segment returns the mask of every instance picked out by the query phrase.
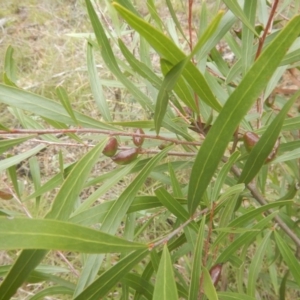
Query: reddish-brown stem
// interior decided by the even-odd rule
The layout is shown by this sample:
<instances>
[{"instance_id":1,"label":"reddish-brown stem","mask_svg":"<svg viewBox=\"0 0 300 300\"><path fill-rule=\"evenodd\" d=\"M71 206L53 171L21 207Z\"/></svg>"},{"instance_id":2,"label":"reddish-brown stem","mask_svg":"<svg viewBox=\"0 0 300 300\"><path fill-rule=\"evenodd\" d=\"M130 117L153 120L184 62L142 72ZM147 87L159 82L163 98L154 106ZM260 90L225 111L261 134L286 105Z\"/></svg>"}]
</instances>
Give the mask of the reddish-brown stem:
<instances>
[{"instance_id":1,"label":"reddish-brown stem","mask_svg":"<svg viewBox=\"0 0 300 300\"><path fill-rule=\"evenodd\" d=\"M175 144L199 146L202 144L198 142L181 141L177 139L169 138L157 135L142 134L123 132L125 131L114 131L98 129L88 128L75 128L73 129L46 129L42 130L24 129L12 129L9 131L0 130L0 135L10 135L17 134L15 135L26 134L34 134L38 135L49 134L56 134L79 133L94 133L103 134L111 136L138 136L150 139L162 140L163 141L171 142Z\"/></svg>"},{"instance_id":2,"label":"reddish-brown stem","mask_svg":"<svg viewBox=\"0 0 300 300\"><path fill-rule=\"evenodd\" d=\"M257 59L262 51L263 45L271 27L276 10L279 3L279 0L275 0L272 6L268 21L266 25L265 29L262 36L259 40L258 50L257 48L257 50L255 59Z\"/></svg>"}]
</instances>

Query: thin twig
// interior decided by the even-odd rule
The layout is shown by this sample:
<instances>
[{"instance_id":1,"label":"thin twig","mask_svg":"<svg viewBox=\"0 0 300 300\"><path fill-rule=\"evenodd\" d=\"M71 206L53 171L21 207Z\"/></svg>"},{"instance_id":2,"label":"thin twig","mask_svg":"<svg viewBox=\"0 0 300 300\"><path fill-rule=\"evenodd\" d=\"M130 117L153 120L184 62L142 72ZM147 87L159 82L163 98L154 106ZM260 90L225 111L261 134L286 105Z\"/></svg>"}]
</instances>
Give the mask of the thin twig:
<instances>
[{"instance_id":1,"label":"thin twig","mask_svg":"<svg viewBox=\"0 0 300 300\"><path fill-rule=\"evenodd\" d=\"M26 134L35 134L39 135L50 134L54 134L61 133L59 134L78 133L92 133L105 134L111 136L137 136L146 138L159 140L171 142L178 145L187 145L200 146L201 144L200 142L196 142L182 141L177 139L164 137L163 136L155 135L144 134L130 133L122 131L117 131L105 130L89 128L78 128L74 129L46 129L42 130L24 129L12 129L9 131L0 130L0 135Z\"/></svg>"},{"instance_id":2,"label":"thin twig","mask_svg":"<svg viewBox=\"0 0 300 300\"><path fill-rule=\"evenodd\" d=\"M279 216L275 216L274 219L279 226L294 242L299 249L300 247L300 239L286 224ZM253 197L257 200L257 202L263 206L268 204L268 203L258 190L257 190L255 185L252 183L250 183L246 185L246 186L251 193ZM235 166L234 165L231 169L231 171L238 177L240 177L241 173L239 169ZM271 214L273 210L268 210L267 213Z\"/></svg>"}]
</instances>

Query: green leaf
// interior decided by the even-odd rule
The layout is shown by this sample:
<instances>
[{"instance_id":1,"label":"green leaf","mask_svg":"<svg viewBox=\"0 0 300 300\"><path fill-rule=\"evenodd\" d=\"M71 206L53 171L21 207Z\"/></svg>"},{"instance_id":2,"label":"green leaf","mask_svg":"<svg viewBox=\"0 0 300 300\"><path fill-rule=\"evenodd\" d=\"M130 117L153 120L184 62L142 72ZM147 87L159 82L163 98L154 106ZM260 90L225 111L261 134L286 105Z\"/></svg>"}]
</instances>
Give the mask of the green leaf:
<instances>
[{"instance_id":1,"label":"green leaf","mask_svg":"<svg viewBox=\"0 0 300 300\"><path fill-rule=\"evenodd\" d=\"M173 214L177 217L178 217L181 222L183 222L187 221L190 217L188 213L184 207L168 193L165 189L162 187L154 191L160 202ZM193 229L197 232L198 232L198 227L195 222L191 222L190 224Z\"/></svg>"},{"instance_id":2,"label":"green leaf","mask_svg":"<svg viewBox=\"0 0 300 300\"><path fill-rule=\"evenodd\" d=\"M205 214L202 219L200 224L196 242L196 245L194 251L194 257L192 267L191 275L191 279L189 287L189 296L188 300L197 300L198 298L199 291L200 285L201 266L202 264L202 254L204 241L205 225L206 219Z\"/></svg>"},{"instance_id":3,"label":"green leaf","mask_svg":"<svg viewBox=\"0 0 300 300\"><path fill-rule=\"evenodd\" d=\"M17 80L16 72L17 68L15 60L13 58L13 54L14 50L12 46L9 45L7 49L5 54L4 65L4 73L7 78L11 83L15 84Z\"/></svg>"},{"instance_id":4,"label":"green leaf","mask_svg":"<svg viewBox=\"0 0 300 300\"><path fill-rule=\"evenodd\" d=\"M10 139L6 139L0 140L0 153L2 153L11 148L28 140L29 139L33 138L35 136L26 136L28 137L18 138Z\"/></svg>"},{"instance_id":5,"label":"green leaf","mask_svg":"<svg viewBox=\"0 0 300 300\"><path fill-rule=\"evenodd\" d=\"M123 7L118 4L114 2L113 5L120 14L126 21L129 25L145 38L148 42L159 54L163 58L169 61L174 65L178 64L180 62L186 58L185 54L167 37L161 32L142 19L138 17ZM221 106L214 96L206 81L204 77L196 67L191 63L193 62L188 62L186 67L183 72L183 75L195 91L200 97L204 101L213 108L218 111L221 109Z\"/></svg>"},{"instance_id":6,"label":"green leaf","mask_svg":"<svg viewBox=\"0 0 300 300\"><path fill-rule=\"evenodd\" d=\"M217 294L220 300L242 300L240 299L247 300L255 300L258 298L254 298L250 296L245 294L241 294L230 292L218 292Z\"/></svg>"},{"instance_id":7,"label":"green leaf","mask_svg":"<svg viewBox=\"0 0 300 300\"><path fill-rule=\"evenodd\" d=\"M157 274L156 281L153 294L153 300L167 300L174 299L174 300L178 299L178 294L176 285L175 281L173 268L170 255L166 244L164 247Z\"/></svg>"},{"instance_id":8,"label":"green leaf","mask_svg":"<svg viewBox=\"0 0 300 300\"><path fill-rule=\"evenodd\" d=\"M46 296L61 295L73 295L73 290L69 288L62 286L54 286L46 288L45 288L41 291L36 293L35 295L30 298L30 300L34 300L45 299L48 297Z\"/></svg>"},{"instance_id":9,"label":"green leaf","mask_svg":"<svg viewBox=\"0 0 300 300\"><path fill-rule=\"evenodd\" d=\"M243 182L247 184L254 178L264 164L268 156L271 152L274 146L279 135L286 115L292 106L295 101L299 96L300 92L297 92L283 107L268 127L267 129L257 143L252 149L246 162L241 175L238 182Z\"/></svg>"},{"instance_id":10,"label":"green leaf","mask_svg":"<svg viewBox=\"0 0 300 300\"><path fill-rule=\"evenodd\" d=\"M207 296L209 300L218 300L218 296L217 295L216 290L212 281L209 271L204 267L203 270L203 287L205 295Z\"/></svg>"},{"instance_id":11,"label":"green leaf","mask_svg":"<svg viewBox=\"0 0 300 300\"><path fill-rule=\"evenodd\" d=\"M22 161L38 153L43 149L47 147L44 145L39 145L23 153L4 159L0 161L0 172L7 169L12 166L16 165Z\"/></svg>"},{"instance_id":12,"label":"green leaf","mask_svg":"<svg viewBox=\"0 0 300 300\"><path fill-rule=\"evenodd\" d=\"M263 265L263 259L265 255L265 252L268 248L272 231L269 231L259 245L255 254L251 261L251 266L250 264L248 279L247 294L254 297L255 295L256 286L259 274Z\"/></svg>"},{"instance_id":13,"label":"green leaf","mask_svg":"<svg viewBox=\"0 0 300 300\"><path fill-rule=\"evenodd\" d=\"M248 243L252 242L252 240L261 232L259 231L249 231L251 232L246 232L242 234L237 238L221 253L217 259L216 263L220 263L228 261L231 255L241 247ZM273 212L273 213L264 218L252 227L252 229L260 229L262 230L266 228L264 227L267 227L269 222L279 213L277 212Z\"/></svg>"},{"instance_id":14,"label":"green leaf","mask_svg":"<svg viewBox=\"0 0 300 300\"><path fill-rule=\"evenodd\" d=\"M152 101L135 85L122 73L120 69L109 42L104 30L92 5L90 0L86 0L86 4L88 12L100 49L103 60L109 69L117 78L130 92L140 103L144 108L149 108L152 112L153 108ZM133 12L132 15L136 16Z\"/></svg>"},{"instance_id":15,"label":"green leaf","mask_svg":"<svg viewBox=\"0 0 300 300\"><path fill-rule=\"evenodd\" d=\"M84 186L85 182L89 176L90 172L96 163L106 143L106 139L105 139L82 157L71 171L61 187L54 200L50 211L45 218L52 219L67 220L71 214L74 209L74 206L80 193Z\"/></svg>"},{"instance_id":16,"label":"green leaf","mask_svg":"<svg viewBox=\"0 0 300 300\"><path fill-rule=\"evenodd\" d=\"M80 294L73 300L98 300L106 295L129 271L133 269L133 267L143 259L149 254L149 249L145 250L138 250L132 253L121 260L112 267L103 273L89 286Z\"/></svg>"},{"instance_id":17,"label":"green leaf","mask_svg":"<svg viewBox=\"0 0 300 300\"><path fill-rule=\"evenodd\" d=\"M0 217L0 247L2 250L19 249L54 249L72 251L77 251L87 253L102 253L125 252L129 250L135 250L143 248L146 248L146 245L130 242L125 240L99 231L73 224L54 220L30 219L17 218L11 219Z\"/></svg>"},{"instance_id":18,"label":"green leaf","mask_svg":"<svg viewBox=\"0 0 300 300\"><path fill-rule=\"evenodd\" d=\"M275 235L276 244L283 258L283 259L287 265L290 272L293 276L295 281L297 282L298 286L300 286L300 265L294 254L289 247L286 241L281 237L279 233L275 231L274 233Z\"/></svg>"},{"instance_id":19,"label":"green leaf","mask_svg":"<svg viewBox=\"0 0 300 300\"><path fill-rule=\"evenodd\" d=\"M256 37L260 37L259 36L255 29L250 22L242 10L237 1L238 0L224 0L224 2L233 13L249 28Z\"/></svg>"},{"instance_id":20,"label":"green leaf","mask_svg":"<svg viewBox=\"0 0 300 300\"><path fill-rule=\"evenodd\" d=\"M60 86L56 88L56 92L59 99L65 109L68 113L69 115L72 119L75 124L76 124L78 128L80 125L77 119L71 106L69 98L67 93L65 89L61 86Z\"/></svg>"},{"instance_id":21,"label":"green leaf","mask_svg":"<svg viewBox=\"0 0 300 300\"><path fill-rule=\"evenodd\" d=\"M101 81L99 80L93 54L93 47L91 43L87 43L87 64L89 80L90 83L93 96L99 110L104 120L108 122L112 122L112 118L109 109L107 102L103 93Z\"/></svg>"},{"instance_id":22,"label":"green leaf","mask_svg":"<svg viewBox=\"0 0 300 300\"><path fill-rule=\"evenodd\" d=\"M139 190L142 185L150 173L157 163L161 161L161 160L166 154L170 149L170 147L167 147L158 154L151 159L137 176L123 192L118 199L114 203L105 217L102 224L101 229L102 231L114 234L120 224L120 223L134 199L135 195Z\"/></svg>"},{"instance_id":23,"label":"green leaf","mask_svg":"<svg viewBox=\"0 0 300 300\"><path fill-rule=\"evenodd\" d=\"M242 29L242 44L241 53L242 57L241 58L243 73L243 75L245 75L251 66L253 62L254 58L253 53L253 49L256 49L253 47L254 41L254 35L251 29L250 30L248 26L246 26L244 22ZM252 28L255 23L256 13L257 0L254 0L250 1L246 1L244 4L244 10L245 16L249 22L252 26Z\"/></svg>"},{"instance_id":24,"label":"green leaf","mask_svg":"<svg viewBox=\"0 0 300 300\"><path fill-rule=\"evenodd\" d=\"M28 277L32 270L34 270L42 260L48 251L42 250L23 250L17 258L8 274L4 279L0 287L0 300L9 300L15 294L17 290L24 282Z\"/></svg>"},{"instance_id":25,"label":"green leaf","mask_svg":"<svg viewBox=\"0 0 300 300\"><path fill-rule=\"evenodd\" d=\"M263 52L250 69L234 92L230 96L227 101L212 127L209 131L197 155L192 169L188 195L188 204L190 215L194 213L213 175L234 132L244 116L251 107L267 83L271 76L278 66L285 53L289 47L297 37L300 31L300 15L290 21Z\"/></svg>"},{"instance_id":26,"label":"green leaf","mask_svg":"<svg viewBox=\"0 0 300 300\"><path fill-rule=\"evenodd\" d=\"M58 103L44 97L12 87L7 86L0 84L0 102L1 102L10 106L29 111L37 115L53 120L71 125L77 126L77 123L75 123L66 111L62 105ZM81 126L89 128L95 128L107 130L116 130L113 126L95 120L81 113L74 111L76 118L81 125Z\"/></svg>"}]
</instances>

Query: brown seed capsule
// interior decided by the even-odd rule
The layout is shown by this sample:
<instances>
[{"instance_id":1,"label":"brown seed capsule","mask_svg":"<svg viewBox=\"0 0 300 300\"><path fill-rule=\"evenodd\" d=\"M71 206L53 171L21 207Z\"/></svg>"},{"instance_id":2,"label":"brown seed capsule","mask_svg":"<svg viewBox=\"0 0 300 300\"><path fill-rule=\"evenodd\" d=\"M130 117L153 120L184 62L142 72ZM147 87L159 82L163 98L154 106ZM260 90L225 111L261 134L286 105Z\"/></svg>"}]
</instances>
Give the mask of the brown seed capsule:
<instances>
[{"instance_id":1,"label":"brown seed capsule","mask_svg":"<svg viewBox=\"0 0 300 300\"><path fill-rule=\"evenodd\" d=\"M133 139L133 143L138 147L142 146L142 145L144 141L144 137L138 136L133 136L132 139ZM135 133L140 134L144 134L144 131L140 128L139 128L135 130Z\"/></svg>"},{"instance_id":2,"label":"brown seed capsule","mask_svg":"<svg viewBox=\"0 0 300 300\"><path fill-rule=\"evenodd\" d=\"M109 157L111 157L115 155L117 151L118 147L118 142L116 138L114 137L110 137L110 138L107 143L105 147L102 152L105 155Z\"/></svg>"},{"instance_id":3,"label":"brown seed capsule","mask_svg":"<svg viewBox=\"0 0 300 300\"><path fill-rule=\"evenodd\" d=\"M121 165L125 165L130 163L136 159L138 155L139 151L138 148L131 148L131 149L120 151L119 153L112 157L111 158L114 162Z\"/></svg>"},{"instance_id":4,"label":"brown seed capsule","mask_svg":"<svg viewBox=\"0 0 300 300\"><path fill-rule=\"evenodd\" d=\"M217 264L215 265L211 268L209 272L213 283L215 287L217 285L218 281L219 281L221 276L222 268L223 265L221 264Z\"/></svg>"},{"instance_id":5,"label":"brown seed capsule","mask_svg":"<svg viewBox=\"0 0 300 300\"><path fill-rule=\"evenodd\" d=\"M268 156L266 160L265 159L265 163L267 163L273 160L274 160L275 156L276 157L280 143L280 139L279 137L276 141L276 142L271 152Z\"/></svg>"},{"instance_id":6,"label":"brown seed capsule","mask_svg":"<svg viewBox=\"0 0 300 300\"><path fill-rule=\"evenodd\" d=\"M256 133L252 132L246 132L243 137L244 143L245 146L247 151L250 152L254 146L255 146L259 139L259 137Z\"/></svg>"},{"instance_id":7,"label":"brown seed capsule","mask_svg":"<svg viewBox=\"0 0 300 300\"><path fill-rule=\"evenodd\" d=\"M10 190L4 189L2 190L0 190L0 198L5 200L9 200L13 198L13 195L8 191Z\"/></svg>"}]
</instances>

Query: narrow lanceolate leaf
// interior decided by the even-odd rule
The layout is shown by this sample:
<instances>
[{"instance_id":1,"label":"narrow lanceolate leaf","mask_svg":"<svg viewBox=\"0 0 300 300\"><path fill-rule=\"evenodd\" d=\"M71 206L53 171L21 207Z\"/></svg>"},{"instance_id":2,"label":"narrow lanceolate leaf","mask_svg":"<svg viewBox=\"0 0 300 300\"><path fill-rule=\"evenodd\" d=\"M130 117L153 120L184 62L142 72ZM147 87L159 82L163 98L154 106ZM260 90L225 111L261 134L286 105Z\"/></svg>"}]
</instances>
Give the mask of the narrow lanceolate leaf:
<instances>
[{"instance_id":1,"label":"narrow lanceolate leaf","mask_svg":"<svg viewBox=\"0 0 300 300\"><path fill-rule=\"evenodd\" d=\"M37 115L53 120L71 125L78 126L69 115L62 105L56 102L41 96L19 89L0 84L0 103L3 103L13 107L29 111ZM74 111L76 118L80 123L82 127L96 128L108 130L116 130L113 126L93 119L81 113Z\"/></svg>"},{"instance_id":2,"label":"narrow lanceolate leaf","mask_svg":"<svg viewBox=\"0 0 300 300\"><path fill-rule=\"evenodd\" d=\"M86 0L86 4L88 12L100 49L103 60L106 64L109 69L117 78L130 92L140 103L144 107L152 110L152 103L150 99L124 75L120 69L113 52L108 39L105 33L103 26L99 20L97 15L90 0Z\"/></svg>"},{"instance_id":3,"label":"narrow lanceolate leaf","mask_svg":"<svg viewBox=\"0 0 300 300\"><path fill-rule=\"evenodd\" d=\"M8 47L5 54L4 69L4 74L7 79L12 83L13 86L15 82L16 82L17 78L16 74L17 68L15 60L13 58L13 54L14 50L12 46L8 46Z\"/></svg>"},{"instance_id":4,"label":"narrow lanceolate leaf","mask_svg":"<svg viewBox=\"0 0 300 300\"><path fill-rule=\"evenodd\" d=\"M68 113L69 115L72 119L77 125L77 126L81 126L80 125L77 119L71 106L69 98L67 93L65 89L61 86L59 86L56 90L57 95L63 106Z\"/></svg>"},{"instance_id":5,"label":"narrow lanceolate leaf","mask_svg":"<svg viewBox=\"0 0 300 300\"><path fill-rule=\"evenodd\" d=\"M156 133L159 134L160 127L164 116L166 112L168 104L168 98L169 94L176 84L186 66L197 52L207 41L210 37L216 30L221 19L223 15L223 12L220 12L214 19L205 31L201 37L198 41L191 53L181 61L174 66L167 74L161 86L158 94L155 108L154 121L155 125Z\"/></svg>"},{"instance_id":6,"label":"narrow lanceolate leaf","mask_svg":"<svg viewBox=\"0 0 300 300\"><path fill-rule=\"evenodd\" d=\"M46 147L45 145L40 145L23 153L7 158L0 161L0 172L1 172L6 169L17 164L26 159L36 154Z\"/></svg>"},{"instance_id":7,"label":"narrow lanceolate leaf","mask_svg":"<svg viewBox=\"0 0 300 300\"><path fill-rule=\"evenodd\" d=\"M244 116L246 114L266 85L271 76L278 66L286 51L297 37L300 31L300 15L291 20L264 51L253 65L234 92L230 96L209 132L197 155L191 174L188 195L188 205L190 214L194 213L213 175L234 132Z\"/></svg>"},{"instance_id":8,"label":"narrow lanceolate leaf","mask_svg":"<svg viewBox=\"0 0 300 300\"><path fill-rule=\"evenodd\" d=\"M165 245L163 251L160 262L157 274L156 281L154 289L153 298L153 300L167 300L174 299L174 300L178 299L178 294L176 285L175 281L173 268L170 255L168 249L167 245Z\"/></svg>"},{"instance_id":9,"label":"narrow lanceolate leaf","mask_svg":"<svg viewBox=\"0 0 300 300\"><path fill-rule=\"evenodd\" d=\"M166 154L170 149L170 147L167 147L158 154L151 159L142 170L138 175L124 191L120 196L113 204L104 219L101 228L103 232L114 234L119 226L121 221L127 212L128 209L132 203L136 194L152 170L156 165Z\"/></svg>"},{"instance_id":10,"label":"narrow lanceolate leaf","mask_svg":"<svg viewBox=\"0 0 300 300\"><path fill-rule=\"evenodd\" d=\"M275 236L276 244L283 258L283 259L287 265L290 272L293 276L295 281L297 282L298 286L300 286L300 266L299 262L292 251L289 247L286 241L284 241L280 234L275 231Z\"/></svg>"},{"instance_id":11,"label":"narrow lanceolate leaf","mask_svg":"<svg viewBox=\"0 0 300 300\"><path fill-rule=\"evenodd\" d=\"M259 36L256 31L254 27L248 19L239 5L237 0L224 0L224 2L228 7L243 23L245 25L251 30L254 35L258 37Z\"/></svg>"},{"instance_id":12,"label":"narrow lanceolate leaf","mask_svg":"<svg viewBox=\"0 0 300 300\"><path fill-rule=\"evenodd\" d=\"M248 300L255 300L258 299L245 294L242 294L242 295L238 293L228 292L219 292L217 294L220 300L241 300L239 299Z\"/></svg>"},{"instance_id":13,"label":"narrow lanceolate leaf","mask_svg":"<svg viewBox=\"0 0 300 300\"><path fill-rule=\"evenodd\" d=\"M264 230L268 225L268 224L278 213L279 212L274 212L263 219L253 226L252 229L256 231L246 232L242 234L229 245L219 256L216 262L217 263L222 263L228 261L231 256L241 247L248 243L251 243L254 238L259 234L260 234L260 230ZM257 231L256 229L261 229Z\"/></svg>"},{"instance_id":14,"label":"narrow lanceolate leaf","mask_svg":"<svg viewBox=\"0 0 300 300\"><path fill-rule=\"evenodd\" d=\"M203 288L204 292L208 299L213 300L218 300L218 296L217 295L216 290L212 281L209 271L205 268L203 268Z\"/></svg>"},{"instance_id":15,"label":"narrow lanceolate leaf","mask_svg":"<svg viewBox=\"0 0 300 300\"><path fill-rule=\"evenodd\" d=\"M284 106L277 115L254 147L251 151L243 169L242 173L239 179L239 182L243 182L246 184L250 182L256 175L264 164L268 156L271 152L274 146L279 135L286 115L293 104L300 94L300 92L297 92Z\"/></svg>"},{"instance_id":16,"label":"narrow lanceolate leaf","mask_svg":"<svg viewBox=\"0 0 300 300\"><path fill-rule=\"evenodd\" d=\"M33 138L33 136L26 136L28 137L18 138L10 139L6 139L0 140L0 153L2 153L9 149L10 148L14 147L14 146L26 141L27 140L31 138Z\"/></svg>"},{"instance_id":17,"label":"narrow lanceolate leaf","mask_svg":"<svg viewBox=\"0 0 300 300\"><path fill-rule=\"evenodd\" d=\"M204 241L204 237L205 221L206 220L205 215L204 215L201 221L197 237L196 244L194 251L194 257L192 267L191 275L191 279L189 289L189 296L188 300L197 300L198 298L200 283L201 268L202 260L202 253Z\"/></svg>"},{"instance_id":18,"label":"narrow lanceolate leaf","mask_svg":"<svg viewBox=\"0 0 300 300\"><path fill-rule=\"evenodd\" d=\"M72 170L63 184L55 199L51 210L46 217L50 218L54 218L62 220L66 220L70 215L74 207L74 205L80 192L83 187L84 183L88 176L90 171L96 162L104 147L106 140L96 146L81 159ZM47 253L45 250L23 250L0 287L0 295L12 295L16 292L17 288L24 282L30 273L40 262ZM1 298L0 296L0 300L10 299L5 297Z\"/></svg>"},{"instance_id":19,"label":"narrow lanceolate leaf","mask_svg":"<svg viewBox=\"0 0 300 300\"><path fill-rule=\"evenodd\" d=\"M154 27L115 2L114 1L113 5L120 14L126 21L131 27L144 37L147 41L159 54L163 58L169 61L174 65L178 64L180 62L186 58L185 54L167 37L163 33L159 31ZM215 110L220 111L221 107L219 103L216 99L208 85L204 77L201 73L192 63L193 62L188 62L185 69L184 67L183 75L187 80L191 86L200 97L204 101Z\"/></svg>"},{"instance_id":20,"label":"narrow lanceolate leaf","mask_svg":"<svg viewBox=\"0 0 300 300\"><path fill-rule=\"evenodd\" d=\"M165 207L173 214L183 222L187 221L190 217L186 209L175 199L163 188L161 187L155 191L155 193L158 198L163 205ZM198 227L195 222L191 222L190 225L196 232L198 231Z\"/></svg>"},{"instance_id":21,"label":"narrow lanceolate leaf","mask_svg":"<svg viewBox=\"0 0 300 300\"><path fill-rule=\"evenodd\" d=\"M46 218L52 219L67 220L71 214L73 210L78 197L93 167L96 163L106 143L106 139L96 146L86 154L78 161L76 165L71 171L56 196L52 205L51 211L47 214Z\"/></svg>"},{"instance_id":22,"label":"narrow lanceolate leaf","mask_svg":"<svg viewBox=\"0 0 300 300\"><path fill-rule=\"evenodd\" d=\"M134 266L147 256L149 254L149 250L148 249L144 250L138 250L130 254L121 260L112 267L102 274L89 286L80 294L73 300L95 300L102 299L123 277L132 270Z\"/></svg>"},{"instance_id":23,"label":"narrow lanceolate leaf","mask_svg":"<svg viewBox=\"0 0 300 300\"><path fill-rule=\"evenodd\" d=\"M248 281L247 294L253 296L255 296L255 291L258 277L260 272L263 265L263 257L264 259L266 249L268 249L270 238L272 231L271 231L266 234L264 238L261 242L251 262L250 268L249 270Z\"/></svg>"},{"instance_id":24,"label":"narrow lanceolate leaf","mask_svg":"<svg viewBox=\"0 0 300 300\"><path fill-rule=\"evenodd\" d=\"M88 42L87 49L87 64L89 80L90 83L93 96L99 110L103 118L106 122L112 122L112 118L110 114L109 108L103 92L101 83L98 77L97 70L95 64L93 53L93 49L92 45Z\"/></svg>"},{"instance_id":25,"label":"narrow lanceolate leaf","mask_svg":"<svg viewBox=\"0 0 300 300\"><path fill-rule=\"evenodd\" d=\"M0 249L4 250L17 249L54 249L70 251L77 251L85 253L102 253L123 252L145 248L146 248L146 245L130 242L125 240L96 230L70 223L53 220L20 218L9 219L1 217L0 220Z\"/></svg>"},{"instance_id":26,"label":"narrow lanceolate leaf","mask_svg":"<svg viewBox=\"0 0 300 300\"><path fill-rule=\"evenodd\" d=\"M27 279L32 270L34 270L38 265L47 253L47 250L23 250L16 260L14 264L8 274L4 279L0 286L0 300L9 300L15 294L17 290Z\"/></svg>"}]
</instances>

